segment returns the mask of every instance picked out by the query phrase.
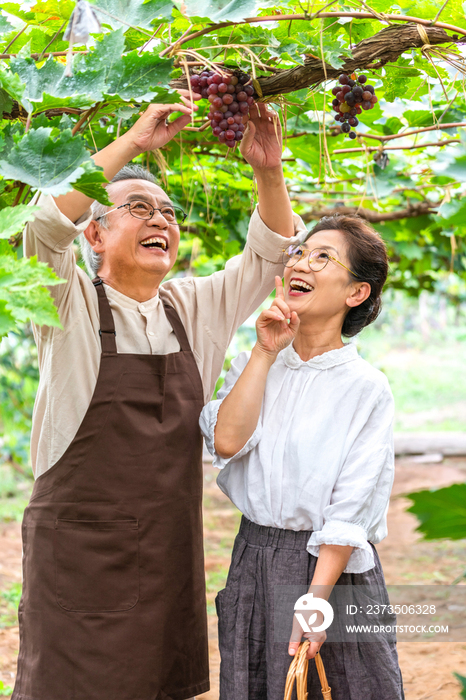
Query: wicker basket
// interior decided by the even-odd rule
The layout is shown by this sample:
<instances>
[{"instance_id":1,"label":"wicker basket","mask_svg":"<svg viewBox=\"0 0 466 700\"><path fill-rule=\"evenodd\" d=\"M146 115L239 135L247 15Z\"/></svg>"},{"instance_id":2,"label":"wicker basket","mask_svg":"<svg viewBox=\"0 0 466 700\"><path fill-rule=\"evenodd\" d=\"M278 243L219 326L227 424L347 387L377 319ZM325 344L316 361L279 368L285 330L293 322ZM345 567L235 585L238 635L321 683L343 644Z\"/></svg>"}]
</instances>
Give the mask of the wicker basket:
<instances>
[{"instance_id":1,"label":"wicker basket","mask_svg":"<svg viewBox=\"0 0 466 700\"><path fill-rule=\"evenodd\" d=\"M307 639L306 641L301 643L290 665L286 680L284 700L291 700L292 693L295 677L296 681L297 696L298 700L307 700L307 686L308 664L309 661L306 656L310 643ZM324 700L332 700L331 689L328 684L321 656L318 652L315 657L316 666L321 684L321 688Z\"/></svg>"}]
</instances>

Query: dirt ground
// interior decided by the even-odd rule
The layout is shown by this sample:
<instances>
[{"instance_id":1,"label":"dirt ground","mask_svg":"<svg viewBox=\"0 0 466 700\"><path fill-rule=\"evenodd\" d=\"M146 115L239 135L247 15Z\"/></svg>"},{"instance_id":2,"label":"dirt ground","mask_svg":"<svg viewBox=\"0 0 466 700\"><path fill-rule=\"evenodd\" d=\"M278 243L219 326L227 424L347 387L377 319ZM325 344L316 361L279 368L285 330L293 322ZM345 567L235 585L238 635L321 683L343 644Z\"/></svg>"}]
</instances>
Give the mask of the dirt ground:
<instances>
[{"instance_id":1,"label":"dirt ground","mask_svg":"<svg viewBox=\"0 0 466 700\"><path fill-rule=\"evenodd\" d=\"M466 459L449 458L442 463L421 464L409 459L398 460L388 519L389 536L377 546L387 584L449 584L466 568L466 541L423 542L415 529L418 521L405 510L411 503L402 495L419 489L445 486L466 480ZM239 521L239 514L215 484L215 472L210 464L205 464L205 535L211 669L211 690L197 700L218 700L218 682L219 664L214 599L217 591L223 587L228 567L231 548ZM406 700L459 700L460 685L453 675L453 670L466 677L466 642L439 643L433 642L398 642L398 652L404 681ZM0 523L0 591L5 591L21 580L21 554L20 523ZM0 679L7 687L14 684L18 646L18 628L8 620L9 609L3 600L0 604ZM10 697L4 694L0 684L0 697Z\"/></svg>"}]
</instances>

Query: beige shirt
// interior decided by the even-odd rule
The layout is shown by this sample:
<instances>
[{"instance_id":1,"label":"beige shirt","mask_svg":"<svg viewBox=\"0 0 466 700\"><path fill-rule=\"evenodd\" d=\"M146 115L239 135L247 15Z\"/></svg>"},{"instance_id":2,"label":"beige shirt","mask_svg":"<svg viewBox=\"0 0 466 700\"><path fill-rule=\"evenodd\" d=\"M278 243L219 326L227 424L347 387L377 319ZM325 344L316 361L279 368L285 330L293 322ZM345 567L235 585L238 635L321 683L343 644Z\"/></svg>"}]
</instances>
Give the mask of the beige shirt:
<instances>
[{"instance_id":1,"label":"beige shirt","mask_svg":"<svg viewBox=\"0 0 466 700\"><path fill-rule=\"evenodd\" d=\"M41 475L59 460L73 439L86 413L93 394L99 370L101 351L97 294L90 278L76 264L72 245L74 240L87 226L92 217L90 210L74 224L58 210L53 198L46 196L38 201L41 208L34 221L26 226L24 239L26 256L37 255L39 260L47 262L66 283L50 288L63 328L33 326L34 334L38 349L40 381L34 408L31 441L31 458L35 477ZM105 285L115 324L118 353L163 354L179 351L179 344L165 315L161 296L176 309L184 326L198 366L203 385L205 402L209 402L222 368L226 351L236 330L265 299L274 287L274 276L282 274L281 251L286 244L302 240L308 232L300 218L294 214L295 238L287 239L270 230L262 221L257 208L251 218L247 241L243 253L230 259L223 270L206 277L175 278L163 283L157 295L148 301L140 303Z\"/></svg>"}]
</instances>

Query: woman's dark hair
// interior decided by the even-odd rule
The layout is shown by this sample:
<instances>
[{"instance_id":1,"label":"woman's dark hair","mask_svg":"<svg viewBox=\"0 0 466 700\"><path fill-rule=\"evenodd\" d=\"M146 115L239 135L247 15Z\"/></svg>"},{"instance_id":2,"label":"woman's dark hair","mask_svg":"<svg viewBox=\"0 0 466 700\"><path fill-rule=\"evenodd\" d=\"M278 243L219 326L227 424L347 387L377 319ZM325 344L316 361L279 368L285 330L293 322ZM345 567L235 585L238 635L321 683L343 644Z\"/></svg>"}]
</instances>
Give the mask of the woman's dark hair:
<instances>
[{"instance_id":1,"label":"woman's dark hair","mask_svg":"<svg viewBox=\"0 0 466 700\"><path fill-rule=\"evenodd\" d=\"M385 244L380 236L367 221L356 215L351 215L335 214L337 215L323 217L310 232L306 239L307 240L319 231L330 230L338 230L344 235L347 245L347 252L350 269L357 274L357 278L348 273L353 280L370 283L371 290L370 296L359 306L350 308L345 318L342 329L342 335L349 337L354 336L376 319L381 310L381 295L383 287L386 281L389 269L387 253Z\"/></svg>"}]
</instances>

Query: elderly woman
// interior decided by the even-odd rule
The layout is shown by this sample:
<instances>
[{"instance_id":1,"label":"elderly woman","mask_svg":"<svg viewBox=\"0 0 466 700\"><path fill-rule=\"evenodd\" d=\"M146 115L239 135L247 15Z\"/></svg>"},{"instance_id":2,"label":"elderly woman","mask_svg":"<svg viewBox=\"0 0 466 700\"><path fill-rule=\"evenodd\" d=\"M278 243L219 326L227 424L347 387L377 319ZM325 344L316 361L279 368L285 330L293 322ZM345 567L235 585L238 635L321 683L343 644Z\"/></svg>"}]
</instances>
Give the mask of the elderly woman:
<instances>
[{"instance_id":1,"label":"elderly woman","mask_svg":"<svg viewBox=\"0 0 466 700\"><path fill-rule=\"evenodd\" d=\"M385 603L389 602L379 558L375 546L387 535L386 516L394 472L392 427L394 407L392 395L386 377L358 355L356 345L342 342L342 335L351 338L376 319L380 310L382 289L388 273L387 251L380 237L362 218L336 215L319 221L303 245L284 250L284 287L277 276L277 295L270 309L260 314L256 326L258 340L250 353L241 353L233 362L217 399L204 407L200 425L220 473L216 483L244 515L235 542L226 588L217 595L221 660L220 700L282 700L287 670L304 633L294 619L290 643L276 641L274 630L274 589L304 583L315 594L327 599L335 585L371 585ZM404 696L395 640L380 637L362 645L359 641L326 642L326 632L306 633L311 642L307 656L312 659L324 643L321 653L334 700L402 700ZM320 686L313 663L309 672L309 700L321 698Z\"/></svg>"}]
</instances>

